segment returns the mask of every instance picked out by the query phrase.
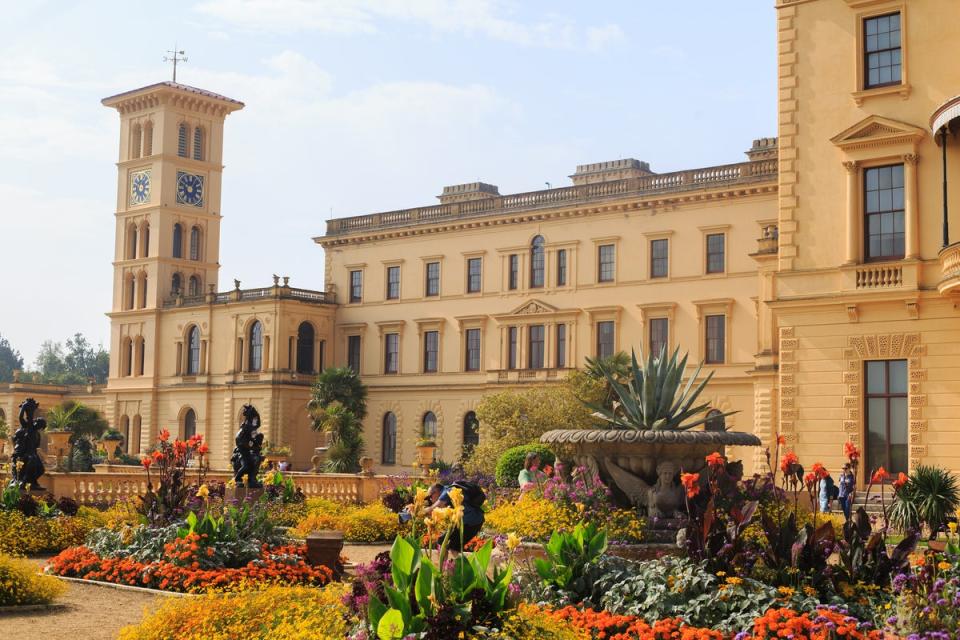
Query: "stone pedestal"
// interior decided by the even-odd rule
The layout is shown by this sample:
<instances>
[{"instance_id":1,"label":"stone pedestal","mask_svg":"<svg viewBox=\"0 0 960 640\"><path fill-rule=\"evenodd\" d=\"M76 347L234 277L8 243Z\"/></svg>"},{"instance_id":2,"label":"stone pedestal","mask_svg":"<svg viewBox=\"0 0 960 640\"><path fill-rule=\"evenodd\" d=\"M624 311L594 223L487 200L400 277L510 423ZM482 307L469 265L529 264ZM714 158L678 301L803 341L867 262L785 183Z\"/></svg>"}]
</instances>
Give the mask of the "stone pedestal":
<instances>
[{"instance_id":1,"label":"stone pedestal","mask_svg":"<svg viewBox=\"0 0 960 640\"><path fill-rule=\"evenodd\" d=\"M340 577L343 569L339 559L343 548L344 532L329 530L311 532L306 538L307 558L308 563L314 566L326 566L333 570L335 577Z\"/></svg>"},{"instance_id":2,"label":"stone pedestal","mask_svg":"<svg viewBox=\"0 0 960 640\"><path fill-rule=\"evenodd\" d=\"M225 491L225 500L235 500L241 503L245 501L253 502L258 500L264 491L263 487L254 488L240 487L235 486L233 487L227 487Z\"/></svg>"}]
</instances>

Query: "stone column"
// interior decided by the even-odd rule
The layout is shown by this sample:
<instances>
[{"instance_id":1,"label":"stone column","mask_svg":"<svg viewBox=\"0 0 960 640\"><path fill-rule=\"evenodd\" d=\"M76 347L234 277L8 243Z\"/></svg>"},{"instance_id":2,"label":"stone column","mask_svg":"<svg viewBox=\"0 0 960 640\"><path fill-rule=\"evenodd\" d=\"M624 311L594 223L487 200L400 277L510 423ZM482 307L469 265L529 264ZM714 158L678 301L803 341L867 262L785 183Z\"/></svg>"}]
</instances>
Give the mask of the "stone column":
<instances>
[{"instance_id":1,"label":"stone column","mask_svg":"<svg viewBox=\"0 0 960 640\"><path fill-rule=\"evenodd\" d=\"M846 247L845 264L858 264L859 258L858 241L861 227L859 219L859 163L855 161L847 161L842 164L847 172L847 206Z\"/></svg>"},{"instance_id":2,"label":"stone column","mask_svg":"<svg viewBox=\"0 0 960 640\"><path fill-rule=\"evenodd\" d=\"M917 182L917 164L920 156L914 154L907 154L903 156L904 166L904 205L905 227L905 259L920 259L919 236L919 224Z\"/></svg>"}]
</instances>

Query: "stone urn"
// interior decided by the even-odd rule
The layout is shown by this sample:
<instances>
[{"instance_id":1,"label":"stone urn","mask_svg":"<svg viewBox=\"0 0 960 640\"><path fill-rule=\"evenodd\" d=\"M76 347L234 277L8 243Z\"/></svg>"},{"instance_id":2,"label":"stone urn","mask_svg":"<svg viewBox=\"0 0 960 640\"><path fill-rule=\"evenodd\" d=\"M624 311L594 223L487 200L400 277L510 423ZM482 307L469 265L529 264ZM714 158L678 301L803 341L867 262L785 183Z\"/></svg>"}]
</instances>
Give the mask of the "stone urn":
<instances>
[{"instance_id":1,"label":"stone urn","mask_svg":"<svg viewBox=\"0 0 960 640\"><path fill-rule=\"evenodd\" d=\"M426 471L435 459L436 444L432 441L421 441L417 444L418 460L418 464Z\"/></svg>"},{"instance_id":2,"label":"stone urn","mask_svg":"<svg viewBox=\"0 0 960 640\"><path fill-rule=\"evenodd\" d=\"M361 474L369 477L374 475L374 459L368 456L364 456L359 459L359 463L361 468Z\"/></svg>"},{"instance_id":3,"label":"stone urn","mask_svg":"<svg viewBox=\"0 0 960 640\"><path fill-rule=\"evenodd\" d=\"M108 464L116 462L117 458L117 450L123 440L119 438L104 438L99 441L99 446L103 448L106 454L106 461Z\"/></svg>"},{"instance_id":4,"label":"stone urn","mask_svg":"<svg viewBox=\"0 0 960 640\"><path fill-rule=\"evenodd\" d=\"M56 470L60 471L65 468L63 463L64 459L70 453L70 439L72 432L64 430L46 431L48 453L56 458Z\"/></svg>"},{"instance_id":5,"label":"stone urn","mask_svg":"<svg viewBox=\"0 0 960 640\"><path fill-rule=\"evenodd\" d=\"M705 456L715 452L725 454L725 446L761 446L761 440L753 434L727 431L589 429L585 430L552 430L542 435L540 441L574 460L575 464L598 474L602 481L613 490L615 499L621 506L638 508L651 518L669 520L683 517L685 513L684 494L679 482L679 472L698 473L706 467Z\"/></svg>"}]
</instances>

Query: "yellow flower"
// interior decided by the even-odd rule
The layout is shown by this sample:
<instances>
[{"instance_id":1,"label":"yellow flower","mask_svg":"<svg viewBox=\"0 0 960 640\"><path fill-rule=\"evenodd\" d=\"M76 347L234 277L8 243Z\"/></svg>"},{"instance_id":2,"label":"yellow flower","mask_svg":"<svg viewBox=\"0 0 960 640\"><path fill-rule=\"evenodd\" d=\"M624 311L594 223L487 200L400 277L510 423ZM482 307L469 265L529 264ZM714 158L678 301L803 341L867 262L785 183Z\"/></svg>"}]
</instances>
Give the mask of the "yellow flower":
<instances>
[{"instance_id":1,"label":"yellow flower","mask_svg":"<svg viewBox=\"0 0 960 640\"><path fill-rule=\"evenodd\" d=\"M743 581L742 578L736 577L730 577L726 578L726 583L734 586L742 584Z\"/></svg>"},{"instance_id":2,"label":"yellow flower","mask_svg":"<svg viewBox=\"0 0 960 640\"><path fill-rule=\"evenodd\" d=\"M854 588L847 582L844 581L839 583L841 593L844 597L849 598L853 596L855 592Z\"/></svg>"},{"instance_id":3,"label":"yellow flower","mask_svg":"<svg viewBox=\"0 0 960 640\"><path fill-rule=\"evenodd\" d=\"M956 522L949 522L947 525L951 533L954 534L957 532L958 527L958 523Z\"/></svg>"},{"instance_id":4,"label":"yellow flower","mask_svg":"<svg viewBox=\"0 0 960 640\"><path fill-rule=\"evenodd\" d=\"M204 499L208 498L210 492L208 487L206 484L202 484L197 491L196 496Z\"/></svg>"},{"instance_id":5,"label":"yellow flower","mask_svg":"<svg viewBox=\"0 0 960 640\"><path fill-rule=\"evenodd\" d=\"M521 538L515 534L517 533L509 533L506 540L506 545L509 551L513 552L520 546L521 542Z\"/></svg>"},{"instance_id":6,"label":"yellow flower","mask_svg":"<svg viewBox=\"0 0 960 640\"><path fill-rule=\"evenodd\" d=\"M815 597L819 595L818 591L814 588L809 586L804 586L803 588L804 594L811 597Z\"/></svg>"},{"instance_id":7,"label":"yellow flower","mask_svg":"<svg viewBox=\"0 0 960 640\"><path fill-rule=\"evenodd\" d=\"M457 487L453 487L448 491L448 495L452 505L455 508L461 508L463 501L463 493L461 489Z\"/></svg>"},{"instance_id":8,"label":"yellow flower","mask_svg":"<svg viewBox=\"0 0 960 640\"><path fill-rule=\"evenodd\" d=\"M948 570L952 567L951 563L944 561L940 561L937 566L940 570L944 571Z\"/></svg>"},{"instance_id":9,"label":"yellow flower","mask_svg":"<svg viewBox=\"0 0 960 640\"><path fill-rule=\"evenodd\" d=\"M778 592L785 598L792 598L796 592L793 588L786 586L782 586L778 588Z\"/></svg>"},{"instance_id":10,"label":"yellow flower","mask_svg":"<svg viewBox=\"0 0 960 640\"><path fill-rule=\"evenodd\" d=\"M225 485L226 488L235 488L236 486L236 482L234 478L231 478Z\"/></svg>"},{"instance_id":11,"label":"yellow flower","mask_svg":"<svg viewBox=\"0 0 960 640\"><path fill-rule=\"evenodd\" d=\"M724 577L726 576L726 572L724 571L718 571L716 574L717 577Z\"/></svg>"}]
</instances>

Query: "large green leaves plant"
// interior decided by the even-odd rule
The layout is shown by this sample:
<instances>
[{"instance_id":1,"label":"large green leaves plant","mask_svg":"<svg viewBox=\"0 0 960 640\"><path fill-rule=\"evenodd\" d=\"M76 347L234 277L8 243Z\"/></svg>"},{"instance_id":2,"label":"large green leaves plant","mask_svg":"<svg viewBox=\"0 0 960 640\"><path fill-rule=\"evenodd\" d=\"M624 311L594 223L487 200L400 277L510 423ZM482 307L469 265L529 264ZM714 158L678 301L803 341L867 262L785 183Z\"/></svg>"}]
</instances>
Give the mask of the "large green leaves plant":
<instances>
[{"instance_id":1,"label":"large green leaves plant","mask_svg":"<svg viewBox=\"0 0 960 640\"><path fill-rule=\"evenodd\" d=\"M895 525L903 530L919 530L924 523L928 527L931 539L935 538L938 532L944 527L947 520L960 506L960 489L958 489L957 477L946 470L938 467L920 465L910 474L908 482L898 489L890 513L890 518Z\"/></svg>"},{"instance_id":2,"label":"large green leaves plant","mask_svg":"<svg viewBox=\"0 0 960 640\"><path fill-rule=\"evenodd\" d=\"M586 594L587 586L584 580L584 574L586 567L597 560L607 548L607 537L605 532L598 529L594 523L578 523L572 532L554 531L544 548L547 558L536 558L534 562L537 573L544 582L563 591L571 591L577 594Z\"/></svg>"},{"instance_id":3,"label":"large green leaves plant","mask_svg":"<svg viewBox=\"0 0 960 640\"><path fill-rule=\"evenodd\" d=\"M685 430L704 424L709 418L699 416L708 410L710 404L704 403L697 404L697 399L713 376L712 371L701 382L697 382L702 366L702 362L684 383L683 377L687 364L688 354L679 359L679 347L668 358L664 349L657 358L650 354L644 366L639 365L636 351L631 352L630 379L625 384L620 381L620 375L601 361L597 364L615 394L614 406L610 408L595 404L587 404L595 412L595 416L607 422L613 428L641 430Z\"/></svg>"}]
</instances>

